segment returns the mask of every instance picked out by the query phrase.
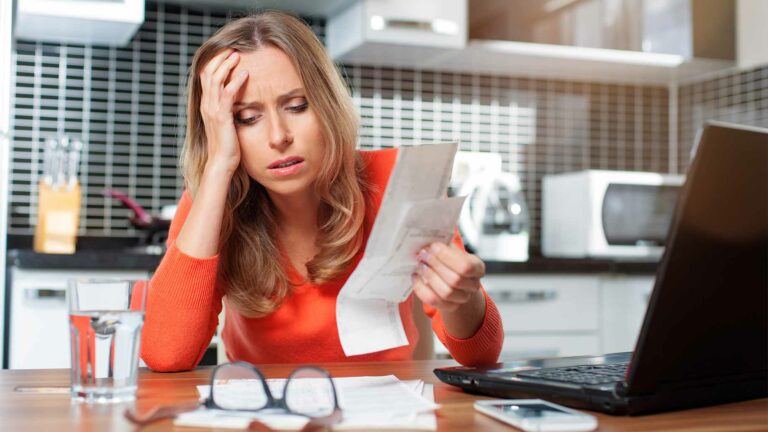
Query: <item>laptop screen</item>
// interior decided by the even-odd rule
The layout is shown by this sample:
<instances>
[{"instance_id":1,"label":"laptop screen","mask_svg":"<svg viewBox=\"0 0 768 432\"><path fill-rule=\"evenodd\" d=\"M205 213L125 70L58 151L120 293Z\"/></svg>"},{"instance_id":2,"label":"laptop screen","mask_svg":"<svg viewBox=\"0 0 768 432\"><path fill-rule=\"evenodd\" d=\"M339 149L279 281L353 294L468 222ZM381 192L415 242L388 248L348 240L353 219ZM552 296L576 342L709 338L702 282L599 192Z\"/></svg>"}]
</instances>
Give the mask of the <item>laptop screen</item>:
<instances>
[{"instance_id":1,"label":"laptop screen","mask_svg":"<svg viewBox=\"0 0 768 432\"><path fill-rule=\"evenodd\" d=\"M720 123L709 123L703 132L678 202L654 289L628 375L629 394L650 393L662 388L709 380L726 379L765 373L768 363L768 130L742 127Z\"/></svg>"}]
</instances>

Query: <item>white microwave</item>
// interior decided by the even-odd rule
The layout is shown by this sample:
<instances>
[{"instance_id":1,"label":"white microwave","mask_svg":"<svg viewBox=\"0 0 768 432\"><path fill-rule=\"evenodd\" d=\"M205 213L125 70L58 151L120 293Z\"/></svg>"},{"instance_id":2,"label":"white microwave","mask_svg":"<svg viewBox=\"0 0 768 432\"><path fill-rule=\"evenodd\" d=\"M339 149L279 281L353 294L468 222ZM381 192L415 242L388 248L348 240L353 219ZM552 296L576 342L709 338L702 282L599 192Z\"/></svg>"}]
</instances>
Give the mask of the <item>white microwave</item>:
<instances>
[{"instance_id":1,"label":"white microwave","mask_svg":"<svg viewBox=\"0 0 768 432\"><path fill-rule=\"evenodd\" d=\"M549 175L544 176L542 188L542 254L548 257L658 260L662 254L677 199L685 179L684 175L673 175L645 172L587 170L578 172Z\"/></svg>"}]
</instances>

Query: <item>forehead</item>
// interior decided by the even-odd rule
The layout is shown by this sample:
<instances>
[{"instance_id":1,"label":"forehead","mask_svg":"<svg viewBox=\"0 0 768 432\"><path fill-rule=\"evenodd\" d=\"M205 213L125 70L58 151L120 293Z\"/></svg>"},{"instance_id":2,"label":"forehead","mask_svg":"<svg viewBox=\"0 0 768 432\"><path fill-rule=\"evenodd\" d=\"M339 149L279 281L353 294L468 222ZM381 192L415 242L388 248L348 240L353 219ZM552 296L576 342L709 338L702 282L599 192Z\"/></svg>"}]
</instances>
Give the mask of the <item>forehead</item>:
<instances>
[{"instance_id":1,"label":"forehead","mask_svg":"<svg viewBox=\"0 0 768 432\"><path fill-rule=\"evenodd\" d=\"M303 87L301 79L296 68L289 57L281 50L271 46L267 46L248 53L241 53L240 60L230 76L234 76L242 70L247 70L249 74L245 84L244 97L250 93L277 92L285 92L299 87Z\"/></svg>"}]
</instances>

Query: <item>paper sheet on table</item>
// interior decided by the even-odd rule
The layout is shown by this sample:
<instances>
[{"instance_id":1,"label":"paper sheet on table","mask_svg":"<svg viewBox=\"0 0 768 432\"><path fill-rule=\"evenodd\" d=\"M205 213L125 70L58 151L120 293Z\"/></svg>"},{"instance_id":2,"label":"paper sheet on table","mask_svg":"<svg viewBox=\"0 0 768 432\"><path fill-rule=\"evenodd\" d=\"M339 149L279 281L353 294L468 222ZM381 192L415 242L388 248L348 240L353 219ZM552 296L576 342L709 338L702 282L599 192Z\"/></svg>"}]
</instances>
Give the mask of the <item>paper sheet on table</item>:
<instances>
[{"instance_id":1,"label":"paper sheet on table","mask_svg":"<svg viewBox=\"0 0 768 432\"><path fill-rule=\"evenodd\" d=\"M378 429L409 429L436 430L436 419L433 411L440 406L434 404L433 387L425 384L421 380L401 381L392 375L378 377L364 377L334 378L343 415L342 422L334 426L333 430L374 428ZM196 411L182 414L175 419L174 425L181 426L244 429L252 419L257 419L274 429L289 430L301 429L308 420L304 417L286 414L247 413L218 410L201 409ZM272 394L281 394L285 379L267 380ZM209 395L209 385L198 385L198 389L201 399ZM303 397L311 399L311 390L304 387L307 392Z\"/></svg>"},{"instance_id":2,"label":"paper sheet on table","mask_svg":"<svg viewBox=\"0 0 768 432\"><path fill-rule=\"evenodd\" d=\"M386 189L362 259L338 295L336 315L341 344L346 356L357 355L389 349L408 344L397 303L403 301L410 293L410 276L417 264L414 252L433 241L448 242L453 234L463 200L462 198L443 198L446 192L458 143L447 143L399 147L397 159Z\"/></svg>"}]
</instances>

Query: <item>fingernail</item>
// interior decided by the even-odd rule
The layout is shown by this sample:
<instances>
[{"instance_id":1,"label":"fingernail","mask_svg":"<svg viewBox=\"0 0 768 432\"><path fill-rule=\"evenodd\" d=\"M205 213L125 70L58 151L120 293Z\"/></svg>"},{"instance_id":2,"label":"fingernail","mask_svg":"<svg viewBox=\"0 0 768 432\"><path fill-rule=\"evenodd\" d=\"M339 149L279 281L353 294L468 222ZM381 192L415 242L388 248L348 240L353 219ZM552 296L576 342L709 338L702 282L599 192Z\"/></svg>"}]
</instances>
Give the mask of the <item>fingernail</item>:
<instances>
[{"instance_id":1,"label":"fingernail","mask_svg":"<svg viewBox=\"0 0 768 432\"><path fill-rule=\"evenodd\" d=\"M446 246L440 243L434 243L431 245L431 250L435 253L439 253Z\"/></svg>"},{"instance_id":2,"label":"fingernail","mask_svg":"<svg viewBox=\"0 0 768 432\"><path fill-rule=\"evenodd\" d=\"M417 273L422 274L426 268L426 265L423 263L419 263L417 266Z\"/></svg>"},{"instance_id":3,"label":"fingernail","mask_svg":"<svg viewBox=\"0 0 768 432\"><path fill-rule=\"evenodd\" d=\"M427 249L421 249L418 254L418 258L423 261L426 261L429 257L430 255Z\"/></svg>"},{"instance_id":4,"label":"fingernail","mask_svg":"<svg viewBox=\"0 0 768 432\"><path fill-rule=\"evenodd\" d=\"M243 77L247 76L248 72L245 70L243 70L239 72L239 75Z\"/></svg>"}]
</instances>

